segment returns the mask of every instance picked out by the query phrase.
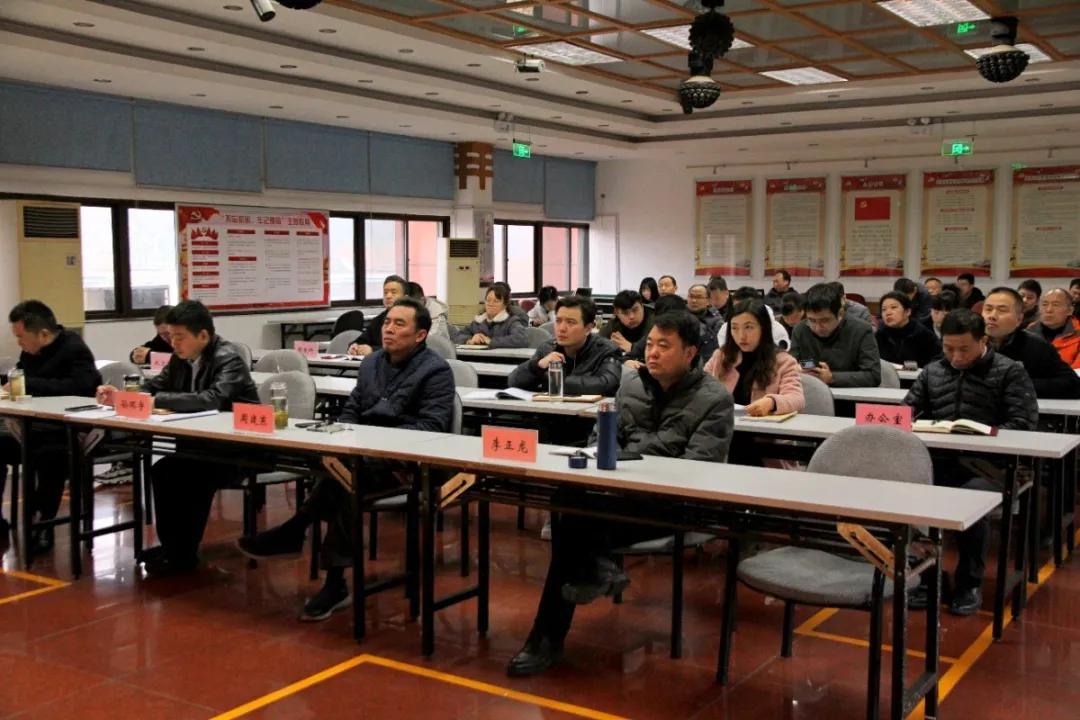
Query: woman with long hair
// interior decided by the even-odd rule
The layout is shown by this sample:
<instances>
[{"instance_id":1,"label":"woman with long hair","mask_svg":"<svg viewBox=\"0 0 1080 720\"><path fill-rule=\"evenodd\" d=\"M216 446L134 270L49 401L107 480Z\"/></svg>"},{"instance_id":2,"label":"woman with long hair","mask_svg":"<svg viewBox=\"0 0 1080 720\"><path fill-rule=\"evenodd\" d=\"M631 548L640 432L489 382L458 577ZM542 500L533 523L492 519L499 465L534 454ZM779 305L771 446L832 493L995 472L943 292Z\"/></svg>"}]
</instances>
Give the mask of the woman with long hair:
<instances>
[{"instance_id":1,"label":"woman with long hair","mask_svg":"<svg viewBox=\"0 0 1080 720\"><path fill-rule=\"evenodd\" d=\"M481 313L465 328L457 333L454 339L457 344L479 345L495 348L524 348L528 346L528 340L525 322L520 315L511 314L509 310L510 295L506 287L495 284L488 288L485 297L485 310Z\"/></svg>"},{"instance_id":2,"label":"woman with long hair","mask_svg":"<svg viewBox=\"0 0 1080 720\"><path fill-rule=\"evenodd\" d=\"M645 305L651 308L660 296L659 290L656 279L652 277L646 277L641 280L639 291Z\"/></svg>"}]
</instances>

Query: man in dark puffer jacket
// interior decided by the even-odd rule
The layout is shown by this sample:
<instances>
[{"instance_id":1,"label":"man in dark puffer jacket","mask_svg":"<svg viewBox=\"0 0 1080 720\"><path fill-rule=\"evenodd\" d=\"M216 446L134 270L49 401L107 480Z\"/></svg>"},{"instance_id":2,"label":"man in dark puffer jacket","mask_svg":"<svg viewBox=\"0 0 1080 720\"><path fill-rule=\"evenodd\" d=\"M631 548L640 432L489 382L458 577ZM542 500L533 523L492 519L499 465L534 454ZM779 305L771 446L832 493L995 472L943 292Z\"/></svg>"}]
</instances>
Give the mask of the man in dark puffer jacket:
<instances>
[{"instance_id":1,"label":"man in dark puffer jacket","mask_svg":"<svg viewBox=\"0 0 1080 720\"><path fill-rule=\"evenodd\" d=\"M1004 429L1035 430L1038 420L1038 406L1032 382L1022 365L997 353L989 346L982 317L970 311L961 309L951 312L942 323L944 358L929 365L918 377L904 400L922 419L943 420L967 419ZM985 517L959 536L959 556L955 577L955 593L949 610L956 615L970 615L978 611L981 604L981 590L989 539L989 521ZM995 491L1002 489L987 477L975 477L954 457L934 460L935 483L946 486ZM912 608L926 607L925 586L919 586L911 595Z\"/></svg>"}]
</instances>

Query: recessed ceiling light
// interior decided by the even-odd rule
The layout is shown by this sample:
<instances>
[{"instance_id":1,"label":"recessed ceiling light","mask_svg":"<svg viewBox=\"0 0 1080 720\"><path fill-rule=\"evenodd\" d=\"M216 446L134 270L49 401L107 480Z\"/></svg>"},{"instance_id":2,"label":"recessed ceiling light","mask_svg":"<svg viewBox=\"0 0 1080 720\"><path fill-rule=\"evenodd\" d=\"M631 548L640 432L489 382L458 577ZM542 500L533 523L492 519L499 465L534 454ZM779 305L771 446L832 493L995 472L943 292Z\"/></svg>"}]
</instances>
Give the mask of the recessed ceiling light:
<instances>
[{"instance_id":1,"label":"recessed ceiling light","mask_svg":"<svg viewBox=\"0 0 1080 720\"><path fill-rule=\"evenodd\" d=\"M842 96L838 93L831 93L826 95L827 99L835 99L840 97Z\"/></svg>"},{"instance_id":2,"label":"recessed ceiling light","mask_svg":"<svg viewBox=\"0 0 1080 720\"><path fill-rule=\"evenodd\" d=\"M624 104L628 104L633 102L633 100L631 99L625 99L621 101Z\"/></svg>"},{"instance_id":3,"label":"recessed ceiling light","mask_svg":"<svg viewBox=\"0 0 1080 720\"><path fill-rule=\"evenodd\" d=\"M750 106L754 104L753 101L742 101L741 105L746 106Z\"/></svg>"},{"instance_id":4,"label":"recessed ceiling light","mask_svg":"<svg viewBox=\"0 0 1080 720\"><path fill-rule=\"evenodd\" d=\"M668 113L673 112L675 111L671 108L664 108L663 107L662 112Z\"/></svg>"},{"instance_id":5,"label":"recessed ceiling light","mask_svg":"<svg viewBox=\"0 0 1080 720\"><path fill-rule=\"evenodd\" d=\"M986 20L990 16L967 0L887 0L879 3L878 7L894 14L915 26L923 27L970 21Z\"/></svg>"},{"instance_id":6,"label":"recessed ceiling light","mask_svg":"<svg viewBox=\"0 0 1080 720\"><path fill-rule=\"evenodd\" d=\"M584 155L584 152L575 152L574 155L576 156L580 156Z\"/></svg>"},{"instance_id":7,"label":"recessed ceiling light","mask_svg":"<svg viewBox=\"0 0 1080 720\"><path fill-rule=\"evenodd\" d=\"M375 81L371 79L360 79L356 81L361 84L371 84Z\"/></svg>"},{"instance_id":8,"label":"recessed ceiling light","mask_svg":"<svg viewBox=\"0 0 1080 720\"><path fill-rule=\"evenodd\" d=\"M748 148L744 147L740 148L737 148L737 151L740 152L744 152L748 151Z\"/></svg>"},{"instance_id":9,"label":"recessed ceiling light","mask_svg":"<svg viewBox=\"0 0 1080 720\"><path fill-rule=\"evenodd\" d=\"M803 67L793 69L769 71L761 71L761 75L793 85L806 85L839 82L845 82L846 79L829 72L813 67Z\"/></svg>"},{"instance_id":10,"label":"recessed ceiling light","mask_svg":"<svg viewBox=\"0 0 1080 720\"><path fill-rule=\"evenodd\" d=\"M508 138L504 137L502 137L497 139L497 141L502 142L508 141Z\"/></svg>"},{"instance_id":11,"label":"recessed ceiling light","mask_svg":"<svg viewBox=\"0 0 1080 720\"><path fill-rule=\"evenodd\" d=\"M779 124L782 126L790 126L792 123L789 121L783 121Z\"/></svg>"},{"instance_id":12,"label":"recessed ceiling light","mask_svg":"<svg viewBox=\"0 0 1080 720\"><path fill-rule=\"evenodd\" d=\"M456 132L452 132L448 134L451 136L458 136L458 133Z\"/></svg>"},{"instance_id":13,"label":"recessed ceiling light","mask_svg":"<svg viewBox=\"0 0 1080 720\"><path fill-rule=\"evenodd\" d=\"M351 116L347 115L337 115L336 118L339 119L347 119Z\"/></svg>"},{"instance_id":14,"label":"recessed ceiling light","mask_svg":"<svg viewBox=\"0 0 1080 720\"><path fill-rule=\"evenodd\" d=\"M933 86L924 86L920 87L921 92L922 91L930 91L935 89L935 87Z\"/></svg>"},{"instance_id":15,"label":"recessed ceiling light","mask_svg":"<svg viewBox=\"0 0 1080 720\"><path fill-rule=\"evenodd\" d=\"M204 47L194 46L190 46L185 49L190 52L204 52L205 48Z\"/></svg>"},{"instance_id":16,"label":"recessed ceiling light","mask_svg":"<svg viewBox=\"0 0 1080 720\"><path fill-rule=\"evenodd\" d=\"M432 91L434 92L426 92L425 95L426 96L432 97L440 95L438 94L440 93Z\"/></svg>"},{"instance_id":17,"label":"recessed ceiling light","mask_svg":"<svg viewBox=\"0 0 1080 720\"><path fill-rule=\"evenodd\" d=\"M1020 43L1015 45L1016 49L1026 52L1028 54L1031 63L1049 62L1052 59L1038 47L1029 43ZM976 48L965 50L965 53L976 59L989 52L993 48Z\"/></svg>"},{"instance_id":18,"label":"recessed ceiling light","mask_svg":"<svg viewBox=\"0 0 1080 720\"><path fill-rule=\"evenodd\" d=\"M577 95L588 95L590 91L584 90L575 91Z\"/></svg>"},{"instance_id":19,"label":"recessed ceiling light","mask_svg":"<svg viewBox=\"0 0 1080 720\"><path fill-rule=\"evenodd\" d=\"M649 132L641 132L640 134L643 136L648 136L652 134Z\"/></svg>"},{"instance_id":20,"label":"recessed ceiling light","mask_svg":"<svg viewBox=\"0 0 1080 720\"><path fill-rule=\"evenodd\" d=\"M334 28L320 28L317 32L324 34L336 34L337 30Z\"/></svg>"},{"instance_id":21,"label":"recessed ceiling light","mask_svg":"<svg viewBox=\"0 0 1080 720\"><path fill-rule=\"evenodd\" d=\"M1024 82L1029 83L1037 82L1041 81L1041 78L1037 77L1033 77L1029 78L1025 78Z\"/></svg>"},{"instance_id":22,"label":"recessed ceiling light","mask_svg":"<svg viewBox=\"0 0 1080 720\"><path fill-rule=\"evenodd\" d=\"M683 49L690 50L689 35L690 25L679 25L670 27L646 29L641 32L662 41ZM731 50L753 47L751 44L737 38L732 41Z\"/></svg>"},{"instance_id":23,"label":"recessed ceiling light","mask_svg":"<svg viewBox=\"0 0 1080 720\"><path fill-rule=\"evenodd\" d=\"M720 128L718 127L712 127L708 128L708 131L712 132L716 132L720 131Z\"/></svg>"},{"instance_id":24,"label":"recessed ceiling light","mask_svg":"<svg viewBox=\"0 0 1080 720\"><path fill-rule=\"evenodd\" d=\"M476 68L481 67L481 63L468 63L465 67Z\"/></svg>"},{"instance_id":25,"label":"recessed ceiling light","mask_svg":"<svg viewBox=\"0 0 1080 720\"><path fill-rule=\"evenodd\" d=\"M883 141L885 143L894 143L896 142L894 138L884 138Z\"/></svg>"},{"instance_id":26,"label":"recessed ceiling light","mask_svg":"<svg viewBox=\"0 0 1080 720\"><path fill-rule=\"evenodd\" d=\"M223 5L223 9L227 11L243 11L243 6L233 4Z\"/></svg>"},{"instance_id":27,"label":"recessed ceiling light","mask_svg":"<svg viewBox=\"0 0 1080 720\"><path fill-rule=\"evenodd\" d=\"M818 147L819 145L819 143L808 143L808 147L812 148L814 147Z\"/></svg>"},{"instance_id":28,"label":"recessed ceiling light","mask_svg":"<svg viewBox=\"0 0 1080 720\"><path fill-rule=\"evenodd\" d=\"M206 93L194 93L190 96L194 97L203 98L201 97L206 97Z\"/></svg>"},{"instance_id":29,"label":"recessed ceiling light","mask_svg":"<svg viewBox=\"0 0 1080 720\"><path fill-rule=\"evenodd\" d=\"M413 54L414 50L410 48L402 48L398 50L399 54Z\"/></svg>"},{"instance_id":30,"label":"recessed ceiling light","mask_svg":"<svg viewBox=\"0 0 1080 720\"><path fill-rule=\"evenodd\" d=\"M96 83L105 84L112 83L111 79L103 78L95 78L92 80Z\"/></svg>"},{"instance_id":31,"label":"recessed ceiling light","mask_svg":"<svg viewBox=\"0 0 1080 720\"><path fill-rule=\"evenodd\" d=\"M279 109L284 109L284 106L280 105L272 105L268 107L270 108L268 109L281 110Z\"/></svg>"},{"instance_id":32,"label":"recessed ceiling light","mask_svg":"<svg viewBox=\"0 0 1080 720\"><path fill-rule=\"evenodd\" d=\"M551 116L551 118L549 119L555 120L559 120L563 119L563 116Z\"/></svg>"},{"instance_id":33,"label":"recessed ceiling light","mask_svg":"<svg viewBox=\"0 0 1080 720\"><path fill-rule=\"evenodd\" d=\"M534 77L529 77L525 79L528 82L538 82L540 78Z\"/></svg>"},{"instance_id":34,"label":"recessed ceiling light","mask_svg":"<svg viewBox=\"0 0 1080 720\"><path fill-rule=\"evenodd\" d=\"M860 119L863 121L871 121L875 120L875 116L864 116Z\"/></svg>"},{"instance_id":35,"label":"recessed ceiling light","mask_svg":"<svg viewBox=\"0 0 1080 720\"><path fill-rule=\"evenodd\" d=\"M540 144L536 146L540 148L546 148L549 146L546 144Z\"/></svg>"},{"instance_id":36,"label":"recessed ceiling light","mask_svg":"<svg viewBox=\"0 0 1080 720\"><path fill-rule=\"evenodd\" d=\"M1071 128L1063 127L1061 128L1057 128L1056 127L1055 132L1069 132Z\"/></svg>"},{"instance_id":37,"label":"recessed ceiling light","mask_svg":"<svg viewBox=\"0 0 1080 720\"><path fill-rule=\"evenodd\" d=\"M79 21L72 24L76 27L85 28L92 28L96 26L95 23L87 22L83 21Z\"/></svg>"},{"instance_id":38,"label":"recessed ceiling light","mask_svg":"<svg viewBox=\"0 0 1080 720\"><path fill-rule=\"evenodd\" d=\"M298 66L293 64L283 64L279 66L281 67L279 68L289 70L293 69L297 69Z\"/></svg>"},{"instance_id":39,"label":"recessed ceiling light","mask_svg":"<svg viewBox=\"0 0 1080 720\"><path fill-rule=\"evenodd\" d=\"M1050 108L1054 107L1054 103L1044 103L1039 105L1040 108Z\"/></svg>"},{"instance_id":40,"label":"recessed ceiling light","mask_svg":"<svg viewBox=\"0 0 1080 720\"><path fill-rule=\"evenodd\" d=\"M950 110L945 114L954 115L958 114L961 112L958 110Z\"/></svg>"},{"instance_id":41,"label":"recessed ceiling light","mask_svg":"<svg viewBox=\"0 0 1080 720\"><path fill-rule=\"evenodd\" d=\"M562 41L514 46L508 48L529 55L570 65L587 65L620 62L619 58L608 55Z\"/></svg>"},{"instance_id":42,"label":"recessed ceiling light","mask_svg":"<svg viewBox=\"0 0 1080 720\"><path fill-rule=\"evenodd\" d=\"M606 128L610 127L610 124L601 124L597 126L600 128Z\"/></svg>"}]
</instances>

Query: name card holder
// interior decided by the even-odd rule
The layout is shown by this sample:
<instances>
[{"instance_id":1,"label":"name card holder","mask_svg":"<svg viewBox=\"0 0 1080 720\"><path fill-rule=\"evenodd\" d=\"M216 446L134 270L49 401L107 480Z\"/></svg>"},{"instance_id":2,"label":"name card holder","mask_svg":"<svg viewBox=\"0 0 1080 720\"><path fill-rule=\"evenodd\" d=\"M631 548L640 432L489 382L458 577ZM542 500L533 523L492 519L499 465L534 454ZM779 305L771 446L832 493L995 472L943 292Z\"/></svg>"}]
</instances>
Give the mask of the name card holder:
<instances>
[{"instance_id":1,"label":"name card holder","mask_svg":"<svg viewBox=\"0 0 1080 720\"><path fill-rule=\"evenodd\" d=\"M233 408L233 426L235 431L264 434L272 434L274 430L273 406L260 404L234 403Z\"/></svg>"},{"instance_id":2,"label":"name card holder","mask_svg":"<svg viewBox=\"0 0 1080 720\"><path fill-rule=\"evenodd\" d=\"M856 425L882 425L895 427L906 432L911 432L913 425L913 407L906 405L871 404L857 403L855 407L855 415Z\"/></svg>"},{"instance_id":3,"label":"name card holder","mask_svg":"<svg viewBox=\"0 0 1080 720\"><path fill-rule=\"evenodd\" d=\"M488 426L482 426L483 457L487 458L531 463L535 463L537 458L538 434L536 430Z\"/></svg>"},{"instance_id":4,"label":"name card holder","mask_svg":"<svg viewBox=\"0 0 1080 720\"><path fill-rule=\"evenodd\" d=\"M150 417L153 407L153 396L147 393L121 391L114 394L114 404L117 416L129 419L146 420Z\"/></svg>"}]
</instances>

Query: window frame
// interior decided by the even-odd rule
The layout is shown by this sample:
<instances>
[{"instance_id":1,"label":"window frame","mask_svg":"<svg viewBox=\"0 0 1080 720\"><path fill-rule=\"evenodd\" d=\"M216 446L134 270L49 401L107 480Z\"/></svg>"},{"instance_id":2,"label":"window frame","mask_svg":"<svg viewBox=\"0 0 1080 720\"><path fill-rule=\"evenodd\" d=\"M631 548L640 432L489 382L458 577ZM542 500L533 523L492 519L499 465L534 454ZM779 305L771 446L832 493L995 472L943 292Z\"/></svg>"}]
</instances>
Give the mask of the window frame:
<instances>
[{"instance_id":1,"label":"window frame","mask_svg":"<svg viewBox=\"0 0 1080 720\"><path fill-rule=\"evenodd\" d=\"M511 295L515 298L535 298L543 284L543 228L560 228L579 231L579 248L580 252L579 273L584 278L588 278L588 241L589 225L584 223L537 221L529 221L495 218L494 226L503 226L503 233L496 232L493 242L502 243L503 253L502 277L507 277L507 226L511 225L533 227L533 289L526 291L515 290ZM571 231L566 233L567 280L569 285L573 285L573 278L569 275L574 265L571 253L573 244ZM560 292L573 293L577 287L567 287L565 291L559 287ZM581 282L580 277L577 282Z\"/></svg>"}]
</instances>

